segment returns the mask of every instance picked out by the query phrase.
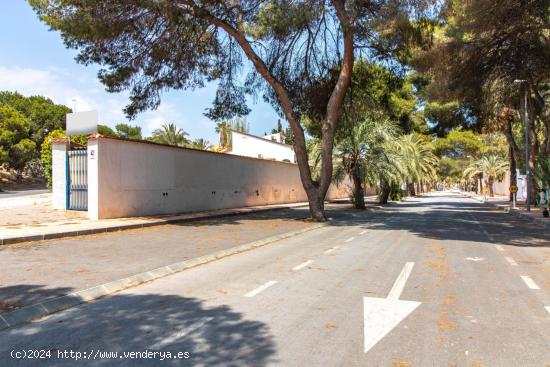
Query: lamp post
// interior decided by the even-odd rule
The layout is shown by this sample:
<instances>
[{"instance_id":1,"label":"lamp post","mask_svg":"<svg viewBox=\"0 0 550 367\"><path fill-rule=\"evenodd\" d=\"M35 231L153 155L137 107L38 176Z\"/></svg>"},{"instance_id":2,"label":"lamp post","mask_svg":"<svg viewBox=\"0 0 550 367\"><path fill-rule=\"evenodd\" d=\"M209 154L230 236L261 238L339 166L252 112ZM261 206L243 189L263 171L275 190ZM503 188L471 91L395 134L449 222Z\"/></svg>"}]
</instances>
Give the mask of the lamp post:
<instances>
[{"instance_id":1,"label":"lamp post","mask_svg":"<svg viewBox=\"0 0 550 367\"><path fill-rule=\"evenodd\" d=\"M530 211L531 198L530 177L530 167L529 163L530 161L529 138L529 134L528 111L528 94L527 85L525 85L527 80L514 80L514 83L524 84L524 92L523 101L524 105L523 112L523 118L525 126L525 168L526 176L525 180L526 186L526 207L527 211Z\"/></svg>"}]
</instances>

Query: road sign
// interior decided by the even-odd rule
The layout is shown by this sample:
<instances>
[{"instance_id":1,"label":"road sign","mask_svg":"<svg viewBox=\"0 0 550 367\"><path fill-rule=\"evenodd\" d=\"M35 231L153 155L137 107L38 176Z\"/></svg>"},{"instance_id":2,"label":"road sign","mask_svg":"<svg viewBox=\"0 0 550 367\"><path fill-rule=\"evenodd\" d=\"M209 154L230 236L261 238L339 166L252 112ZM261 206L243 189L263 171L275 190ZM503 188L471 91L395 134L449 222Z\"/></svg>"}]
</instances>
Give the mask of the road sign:
<instances>
[{"instance_id":1,"label":"road sign","mask_svg":"<svg viewBox=\"0 0 550 367\"><path fill-rule=\"evenodd\" d=\"M518 191L518 187L515 185L511 185L509 189L510 192L513 193L517 193Z\"/></svg>"},{"instance_id":2,"label":"road sign","mask_svg":"<svg viewBox=\"0 0 550 367\"><path fill-rule=\"evenodd\" d=\"M489 192L489 190L486 186L484 189L483 187L483 192L485 193Z\"/></svg>"},{"instance_id":3,"label":"road sign","mask_svg":"<svg viewBox=\"0 0 550 367\"><path fill-rule=\"evenodd\" d=\"M69 136L77 135L81 135L92 134L97 133L98 117L97 111L82 111L84 112L68 113L66 116L66 131Z\"/></svg>"}]
</instances>

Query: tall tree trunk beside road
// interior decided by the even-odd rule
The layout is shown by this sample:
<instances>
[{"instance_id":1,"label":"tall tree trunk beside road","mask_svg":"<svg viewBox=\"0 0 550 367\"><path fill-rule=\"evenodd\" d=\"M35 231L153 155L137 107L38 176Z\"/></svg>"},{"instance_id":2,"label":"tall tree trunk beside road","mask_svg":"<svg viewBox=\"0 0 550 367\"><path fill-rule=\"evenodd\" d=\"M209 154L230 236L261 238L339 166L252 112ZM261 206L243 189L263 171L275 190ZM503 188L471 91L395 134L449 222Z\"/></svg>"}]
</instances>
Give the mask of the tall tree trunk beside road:
<instances>
[{"instance_id":1,"label":"tall tree trunk beside road","mask_svg":"<svg viewBox=\"0 0 550 367\"><path fill-rule=\"evenodd\" d=\"M351 80L354 58L353 32L347 16L343 1L333 1L337 16L343 28L343 56L341 68L336 84L330 96L326 109L326 118L322 126L321 153L321 166L319 180L314 182L309 164L305 140L304 131L294 111L294 105L287 89L270 71L268 67L256 53L246 36L244 30L236 28L226 22L206 14L205 19L225 31L239 44L246 56L252 63L256 70L271 87L277 97L281 108L294 134L294 147L302 183L308 198L311 218L317 221L326 221L324 206L324 201L332 179L333 163L333 149L334 137L338 123L342 113L343 101Z\"/></svg>"},{"instance_id":2,"label":"tall tree trunk beside road","mask_svg":"<svg viewBox=\"0 0 550 367\"><path fill-rule=\"evenodd\" d=\"M363 187L363 183L360 176L356 174L352 174L353 188L353 203L355 208L358 209L365 209L364 191Z\"/></svg>"},{"instance_id":3,"label":"tall tree trunk beside road","mask_svg":"<svg viewBox=\"0 0 550 367\"><path fill-rule=\"evenodd\" d=\"M509 146L509 157L510 177L510 186L517 186L517 178L516 165L516 161L513 153L513 149L512 146ZM511 192L510 192L509 196L509 200L513 202L513 197L515 194Z\"/></svg>"},{"instance_id":4,"label":"tall tree trunk beside road","mask_svg":"<svg viewBox=\"0 0 550 367\"><path fill-rule=\"evenodd\" d=\"M388 182L384 181L383 180L380 184L380 188L379 201L380 204L388 204L388 201L390 193L390 186Z\"/></svg>"}]
</instances>

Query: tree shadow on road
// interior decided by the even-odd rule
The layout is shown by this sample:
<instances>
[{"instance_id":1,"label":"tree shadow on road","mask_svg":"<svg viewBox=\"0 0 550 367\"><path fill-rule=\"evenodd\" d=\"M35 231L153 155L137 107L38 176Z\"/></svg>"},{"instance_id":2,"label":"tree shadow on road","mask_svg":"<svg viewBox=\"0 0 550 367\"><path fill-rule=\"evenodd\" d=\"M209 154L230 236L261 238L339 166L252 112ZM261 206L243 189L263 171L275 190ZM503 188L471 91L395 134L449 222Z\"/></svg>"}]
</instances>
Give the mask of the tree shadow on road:
<instances>
[{"instance_id":1,"label":"tree shadow on road","mask_svg":"<svg viewBox=\"0 0 550 367\"><path fill-rule=\"evenodd\" d=\"M0 332L0 360L10 361L10 349L50 349L55 357L58 351L69 350L84 352L95 350L118 352L141 352L146 350L169 352L173 355L179 352L189 352L189 359L129 359L81 361L52 359L48 361L40 361L47 365L96 365L155 366L160 365L179 366L183 365L204 366L262 366L274 361L275 345L267 325L262 322L244 319L243 315L226 305L208 307L200 299L171 295L145 294L138 295L128 294L117 294L98 301L86 304L51 316L47 319ZM17 365L34 365L37 361L29 360L19 360Z\"/></svg>"},{"instance_id":2,"label":"tree shadow on road","mask_svg":"<svg viewBox=\"0 0 550 367\"><path fill-rule=\"evenodd\" d=\"M475 242L510 245L522 247L550 247L550 229L537 225L526 219L513 216L505 213L500 209L494 208L482 203L474 202L460 202L445 200L446 196L437 197L441 201L415 202L409 200L399 203L393 203L379 210L365 211L353 217L340 217L330 223L336 226L354 224L363 224L365 228L381 230L405 230L420 237L439 240L446 240ZM449 198L458 198L458 196L449 196Z\"/></svg>"},{"instance_id":3,"label":"tree shadow on road","mask_svg":"<svg viewBox=\"0 0 550 367\"><path fill-rule=\"evenodd\" d=\"M22 284L18 285L0 287L0 313L13 311L22 307L38 303L50 298L67 294L74 291L71 287L61 287L49 288L43 285L36 285Z\"/></svg>"}]
</instances>

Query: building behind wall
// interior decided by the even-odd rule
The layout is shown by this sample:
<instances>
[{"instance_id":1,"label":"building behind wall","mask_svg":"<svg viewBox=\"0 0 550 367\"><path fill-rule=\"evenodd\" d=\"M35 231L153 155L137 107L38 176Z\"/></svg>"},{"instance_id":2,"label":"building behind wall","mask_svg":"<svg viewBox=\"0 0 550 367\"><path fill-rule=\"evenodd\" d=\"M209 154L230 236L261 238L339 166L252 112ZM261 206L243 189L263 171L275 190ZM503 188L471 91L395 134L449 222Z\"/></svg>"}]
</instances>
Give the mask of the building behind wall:
<instances>
[{"instance_id":1,"label":"building behind wall","mask_svg":"<svg viewBox=\"0 0 550 367\"><path fill-rule=\"evenodd\" d=\"M228 154L250 157L262 159L296 163L296 158L293 146L284 143L284 133L278 133L260 137L236 131L231 131L231 150Z\"/></svg>"}]
</instances>

